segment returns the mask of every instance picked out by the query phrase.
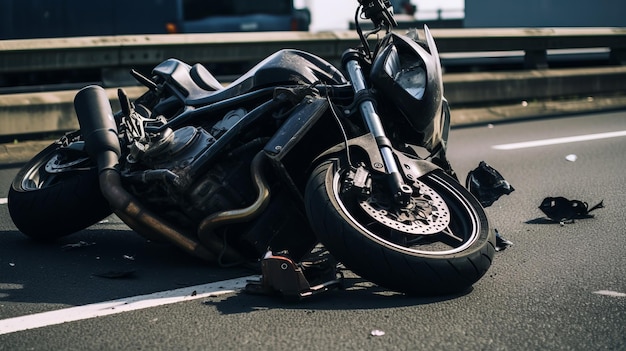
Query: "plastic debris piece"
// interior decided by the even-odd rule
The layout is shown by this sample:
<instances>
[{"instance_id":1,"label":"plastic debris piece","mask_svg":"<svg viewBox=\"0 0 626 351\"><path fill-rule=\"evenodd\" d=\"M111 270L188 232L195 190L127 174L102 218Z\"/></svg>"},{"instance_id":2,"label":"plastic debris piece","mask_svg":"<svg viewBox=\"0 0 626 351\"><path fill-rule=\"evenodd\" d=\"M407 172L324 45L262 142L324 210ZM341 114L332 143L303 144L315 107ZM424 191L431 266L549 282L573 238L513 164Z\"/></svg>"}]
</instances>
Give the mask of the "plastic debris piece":
<instances>
[{"instance_id":1,"label":"plastic debris piece","mask_svg":"<svg viewBox=\"0 0 626 351\"><path fill-rule=\"evenodd\" d=\"M626 293L619 292L615 291L607 290L600 290L598 291L594 291L593 293L595 294L607 296L616 297L626 297Z\"/></svg>"},{"instance_id":2,"label":"plastic debris piece","mask_svg":"<svg viewBox=\"0 0 626 351\"><path fill-rule=\"evenodd\" d=\"M127 255L123 255L123 258L129 260L133 260L133 261L135 260L134 256Z\"/></svg>"},{"instance_id":3,"label":"plastic debris piece","mask_svg":"<svg viewBox=\"0 0 626 351\"><path fill-rule=\"evenodd\" d=\"M375 329L377 330L373 330L369 333L373 336L381 336L385 335L385 332L381 330Z\"/></svg>"},{"instance_id":4,"label":"plastic debris piece","mask_svg":"<svg viewBox=\"0 0 626 351\"><path fill-rule=\"evenodd\" d=\"M574 162L577 160L577 155L574 154L570 154L565 157L565 158L567 161Z\"/></svg>"},{"instance_id":5,"label":"plastic debris piece","mask_svg":"<svg viewBox=\"0 0 626 351\"><path fill-rule=\"evenodd\" d=\"M549 218L564 225L564 223L578 219L589 218L594 216L589 214L589 213L597 209L604 207L603 200L597 204L590 208L589 208L587 203L579 200L570 200L564 197L559 196L557 197L545 197L538 208Z\"/></svg>"},{"instance_id":6,"label":"plastic debris piece","mask_svg":"<svg viewBox=\"0 0 626 351\"><path fill-rule=\"evenodd\" d=\"M15 267L15 263L12 262L10 263L9 264L10 267Z\"/></svg>"},{"instance_id":7,"label":"plastic debris piece","mask_svg":"<svg viewBox=\"0 0 626 351\"><path fill-rule=\"evenodd\" d=\"M109 271L100 273L96 273L92 275L103 278L112 279L120 279L131 278L135 276L135 271L133 270L129 270L125 271Z\"/></svg>"},{"instance_id":8,"label":"plastic debris piece","mask_svg":"<svg viewBox=\"0 0 626 351\"><path fill-rule=\"evenodd\" d=\"M466 180L466 187L480 202L483 207L487 207L490 206L503 195L507 195L515 190L502 176L498 171L483 161L481 161L478 167L468 173Z\"/></svg>"},{"instance_id":9,"label":"plastic debris piece","mask_svg":"<svg viewBox=\"0 0 626 351\"><path fill-rule=\"evenodd\" d=\"M509 247L513 245L514 244L510 241L501 236L501 235L496 228L494 230L496 237L496 243L495 250L498 251L502 251Z\"/></svg>"},{"instance_id":10,"label":"plastic debris piece","mask_svg":"<svg viewBox=\"0 0 626 351\"><path fill-rule=\"evenodd\" d=\"M85 247L95 245L95 242L89 243L84 241L80 241L76 243L63 245L62 248L64 250L68 250Z\"/></svg>"}]
</instances>

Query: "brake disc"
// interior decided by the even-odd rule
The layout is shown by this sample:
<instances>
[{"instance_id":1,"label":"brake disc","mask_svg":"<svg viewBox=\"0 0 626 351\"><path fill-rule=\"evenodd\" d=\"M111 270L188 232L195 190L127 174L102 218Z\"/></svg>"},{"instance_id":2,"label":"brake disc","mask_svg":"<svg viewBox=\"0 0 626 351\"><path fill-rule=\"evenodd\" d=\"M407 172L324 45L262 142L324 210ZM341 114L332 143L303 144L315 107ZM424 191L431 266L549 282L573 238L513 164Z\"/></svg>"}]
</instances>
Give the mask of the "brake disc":
<instances>
[{"instance_id":1,"label":"brake disc","mask_svg":"<svg viewBox=\"0 0 626 351\"><path fill-rule=\"evenodd\" d=\"M63 156L57 153L53 156L50 159L45 165L45 171L49 173L59 173L71 171L84 170L88 170L92 168L86 165L90 159L87 157L80 157L72 160L68 160Z\"/></svg>"},{"instance_id":2,"label":"brake disc","mask_svg":"<svg viewBox=\"0 0 626 351\"><path fill-rule=\"evenodd\" d=\"M377 197L375 192L369 197L359 203L361 208L375 220L380 223L390 228L404 233L420 235L440 233L446 229L450 222L450 210L441 196L431 188L421 182L415 181L419 186L420 196L412 196L410 204L406 207L400 208L386 200L384 196Z\"/></svg>"}]
</instances>

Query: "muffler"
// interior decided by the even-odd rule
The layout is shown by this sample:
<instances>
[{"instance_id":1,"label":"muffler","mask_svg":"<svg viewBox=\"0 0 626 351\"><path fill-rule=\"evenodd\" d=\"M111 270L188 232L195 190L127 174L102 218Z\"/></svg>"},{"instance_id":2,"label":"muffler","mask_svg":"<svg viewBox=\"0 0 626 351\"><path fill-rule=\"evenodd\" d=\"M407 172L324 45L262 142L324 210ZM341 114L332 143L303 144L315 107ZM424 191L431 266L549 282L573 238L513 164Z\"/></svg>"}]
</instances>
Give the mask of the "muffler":
<instances>
[{"instance_id":1,"label":"muffler","mask_svg":"<svg viewBox=\"0 0 626 351\"><path fill-rule=\"evenodd\" d=\"M74 104L80 127L85 143L85 148L87 152L93 159L97 160L98 167L100 171L107 169L116 169L121 152L118 136L117 128L110 103L105 90L99 86L91 85L80 90L75 97Z\"/></svg>"},{"instance_id":2,"label":"muffler","mask_svg":"<svg viewBox=\"0 0 626 351\"><path fill-rule=\"evenodd\" d=\"M99 173L100 190L116 215L132 229L148 239L168 241L196 257L209 261L216 262L217 257L198 242L194 240L160 218L142 204L123 188L118 168L119 159L121 155L121 149L119 141L117 127L109 100L103 87L91 85L81 89L77 94L74 100L75 108L85 145L85 149L89 156L97 161Z\"/></svg>"}]
</instances>

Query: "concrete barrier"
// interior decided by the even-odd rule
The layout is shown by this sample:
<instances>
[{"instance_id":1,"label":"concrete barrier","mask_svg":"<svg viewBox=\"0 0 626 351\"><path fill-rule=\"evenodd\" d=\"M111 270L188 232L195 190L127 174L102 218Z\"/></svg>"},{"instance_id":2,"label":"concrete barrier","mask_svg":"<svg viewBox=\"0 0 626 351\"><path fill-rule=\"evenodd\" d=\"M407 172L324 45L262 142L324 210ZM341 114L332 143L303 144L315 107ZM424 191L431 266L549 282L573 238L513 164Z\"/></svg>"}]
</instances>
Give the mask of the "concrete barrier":
<instances>
[{"instance_id":1,"label":"concrete barrier","mask_svg":"<svg viewBox=\"0 0 626 351\"><path fill-rule=\"evenodd\" d=\"M0 41L0 75L61 70L74 70L100 68L104 71L127 69L137 65L153 65L168 57L176 57L190 63L201 62L230 62L234 60L260 60L280 48L295 48L313 52L332 62L336 62L345 49L358 44L358 38L353 31L318 33L299 32L160 35L65 38ZM517 101L550 100L626 93L626 66L616 66L563 69L531 69L509 72L454 73L444 74L445 94L454 109L465 111L471 108L512 104ZM608 47L611 60L617 64L626 63L626 28L499 28L495 29L432 29L441 55L468 52L497 51L522 51L527 67L543 67L550 49ZM51 92L0 95L0 137L61 132L78 128L72 102L76 90ZM135 99L144 90L139 87L126 87L130 97ZM118 109L115 89L108 89L114 110Z\"/></svg>"},{"instance_id":2,"label":"concrete barrier","mask_svg":"<svg viewBox=\"0 0 626 351\"><path fill-rule=\"evenodd\" d=\"M217 33L197 34L141 35L15 40L0 40L0 73L45 71L50 70L75 70L88 68L125 69L142 65L152 66L165 59L175 57L187 62L214 63L240 61L250 61L257 62L280 48L293 48L315 53L333 63L338 61L345 49L360 45L356 31L330 31L321 33L300 32ZM626 62L626 28L607 27L603 28L495 28L431 29L440 53L457 53L495 51L523 51L528 68L543 67L550 49L608 48L613 62Z\"/></svg>"},{"instance_id":3,"label":"concrete barrier","mask_svg":"<svg viewBox=\"0 0 626 351\"><path fill-rule=\"evenodd\" d=\"M515 104L522 101L547 101L568 98L583 98L607 95L626 94L626 66L574 69L528 70L530 71L448 74L444 75L444 92L454 110L471 111L472 108ZM65 91L0 95L0 136L16 136L28 134L55 133L77 129L78 125L73 106L73 100L76 90ZM141 87L124 87L131 98L136 98L146 90ZM116 89L107 89L114 111L119 109ZM452 114L458 117L457 123L464 118L458 114Z\"/></svg>"}]
</instances>

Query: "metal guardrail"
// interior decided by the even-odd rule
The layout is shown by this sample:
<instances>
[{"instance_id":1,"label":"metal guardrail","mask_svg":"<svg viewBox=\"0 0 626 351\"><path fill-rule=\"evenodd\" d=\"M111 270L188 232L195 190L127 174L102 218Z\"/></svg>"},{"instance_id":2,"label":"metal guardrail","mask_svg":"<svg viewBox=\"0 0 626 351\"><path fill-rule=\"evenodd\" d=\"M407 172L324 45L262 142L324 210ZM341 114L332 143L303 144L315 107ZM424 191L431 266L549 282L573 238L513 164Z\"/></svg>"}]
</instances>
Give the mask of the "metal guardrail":
<instances>
[{"instance_id":1,"label":"metal guardrail","mask_svg":"<svg viewBox=\"0 0 626 351\"><path fill-rule=\"evenodd\" d=\"M281 48L293 48L312 52L332 62L336 62L346 48L358 45L358 36L352 31L333 31L316 33L304 32L219 33L203 34L140 35L14 40L0 40L0 74L7 73L64 70L95 68L125 68L143 65L154 65L171 56L189 62L215 63L238 61L258 61ZM616 27L602 28L505 28L483 29L431 29L441 53L448 53L522 50L525 54L525 61L528 68L542 68L546 62L549 49L610 48L610 60L620 64L626 63L626 28Z\"/></svg>"},{"instance_id":2,"label":"metal guardrail","mask_svg":"<svg viewBox=\"0 0 626 351\"><path fill-rule=\"evenodd\" d=\"M503 29L431 29L441 54L493 52L523 52L527 69L511 72L489 72L444 74L445 94L454 109L460 106L489 106L523 100L546 99L569 96L582 97L626 92L626 28L585 28ZM259 61L281 48L293 48L312 52L336 64L345 49L360 44L355 32L339 31L322 33L292 32L163 35L92 37L17 40L0 40L0 81L5 74L93 69L127 71L129 67L152 66L170 57L175 57L190 63L219 63L237 61ZM16 94L0 94L0 137L6 136L56 132L78 128L72 104L75 89L65 91ZM535 69L544 67L551 50L566 49L585 49L602 48L609 50L610 61L620 65L564 69ZM132 98L142 93L142 87L127 87ZM110 89L110 98L115 107L116 95L114 89Z\"/></svg>"}]
</instances>

